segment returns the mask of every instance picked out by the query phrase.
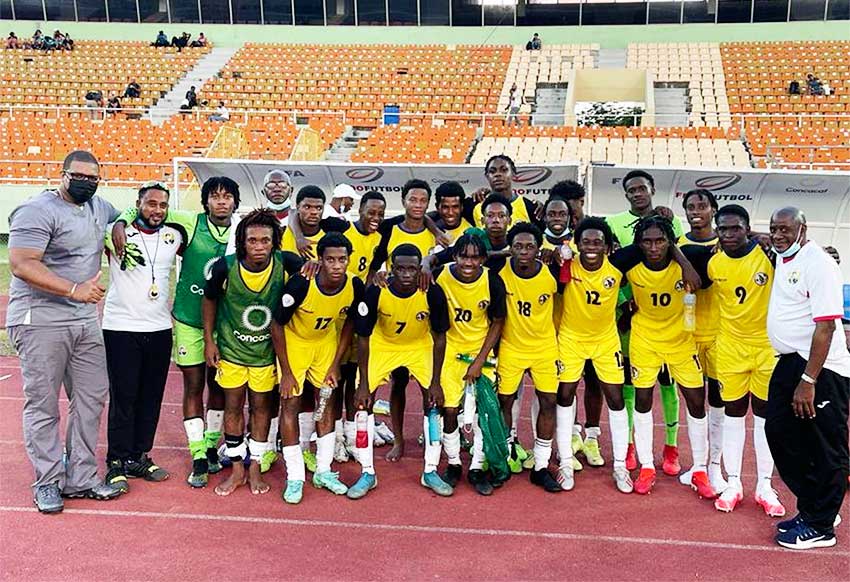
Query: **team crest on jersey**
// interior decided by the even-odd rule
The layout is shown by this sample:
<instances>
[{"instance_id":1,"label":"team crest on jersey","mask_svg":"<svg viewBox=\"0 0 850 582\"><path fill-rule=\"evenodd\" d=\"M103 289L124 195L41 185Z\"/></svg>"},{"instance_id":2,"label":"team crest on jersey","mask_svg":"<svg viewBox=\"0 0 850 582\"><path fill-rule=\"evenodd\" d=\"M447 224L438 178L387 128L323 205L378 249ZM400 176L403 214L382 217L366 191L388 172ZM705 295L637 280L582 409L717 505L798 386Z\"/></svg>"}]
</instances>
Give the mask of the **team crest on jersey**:
<instances>
[{"instance_id":1,"label":"team crest on jersey","mask_svg":"<svg viewBox=\"0 0 850 582\"><path fill-rule=\"evenodd\" d=\"M166 232L163 236L163 242L166 244L170 245L175 243L175 239L174 234L170 232Z\"/></svg>"},{"instance_id":2,"label":"team crest on jersey","mask_svg":"<svg viewBox=\"0 0 850 582\"><path fill-rule=\"evenodd\" d=\"M546 303L546 302L550 297L550 295L544 293L539 296L538 301L540 305L542 305Z\"/></svg>"},{"instance_id":3,"label":"team crest on jersey","mask_svg":"<svg viewBox=\"0 0 850 582\"><path fill-rule=\"evenodd\" d=\"M182 345L181 345L179 346L178 347L177 352L179 356L184 357L188 355L188 351L186 347Z\"/></svg>"},{"instance_id":4,"label":"team crest on jersey","mask_svg":"<svg viewBox=\"0 0 850 582\"><path fill-rule=\"evenodd\" d=\"M416 320L419 321L423 321L427 319L429 314L427 311L421 311L416 314Z\"/></svg>"},{"instance_id":5,"label":"team crest on jersey","mask_svg":"<svg viewBox=\"0 0 850 582\"><path fill-rule=\"evenodd\" d=\"M271 322L272 316L271 311L267 306L261 305L251 305L244 310L242 314L241 322L243 326L250 331L255 332L259 332L265 330Z\"/></svg>"},{"instance_id":6,"label":"team crest on jersey","mask_svg":"<svg viewBox=\"0 0 850 582\"><path fill-rule=\"evenodd\" d=\"M489 301L485 299L478 302L478 307L481 311L486 310L489 306L490 302Z\"/></svg>"},{"instance_id":7,"label":"team crest on jersey","mask_svg":"<svg viewBox=\"0 0 850 582\"><path fill-rule=\"evenodd\" d=\"M769 277L766 273L762 272L758 272L754 275L753 280L757 285L762 286L766 285L769 279Z\"/></svg>"},{"instance_id":8,"label":"team crest on jersey","mask_svg":"<svg viewBox=\"0 0 850 582\"><path fill-rule=\"evenodd\" d=\"M558 359L556 360L555 361L556 373L559 377L564 371L564 365L562 361Z\"/></svg>"},{"instance_id":9,"label":"team crest on jersey","mask_svg":"<svg viewBox=\"0 0 850 582\"><path fill-rule=\"evenodd\" d=\"M616 282L615 278L611 277L606 277L603 281L603 287L606 289L610 289L614 286Z\"/></svg>"},{"instance_id":10,"label":"team crest on jersey","mask_svg":"<svg viewBox=\"0 0 850 582\"><path fill-rule=\"evenodd\" d=\"M678 280L675 284L674 288L675 288L676 291L683 291L685 287L684 283L682 280Z\"/></svg>"},{"instance_id":11,"label":"team crest on jersey","mask_svg":"<svg viewBox=\"0 0 850 582\"><path fill-rule=\"evenodd\" d=\"M800 272L798 271L794 271L788 274L788 281L791 285L796 284L799 280L800 276Z\"/></svg>"},{"instance_id":12,"label":"team crest on jersey","mask_svg":"<svg viewBox=\"0 0 850 582\"><path fill-rule=\"evenodd\" d=\"M638 378L639 374L638 369L634 366L630 366L631 371L632 385L634 382L634 380Z\"/></svg>"}]
</instances>

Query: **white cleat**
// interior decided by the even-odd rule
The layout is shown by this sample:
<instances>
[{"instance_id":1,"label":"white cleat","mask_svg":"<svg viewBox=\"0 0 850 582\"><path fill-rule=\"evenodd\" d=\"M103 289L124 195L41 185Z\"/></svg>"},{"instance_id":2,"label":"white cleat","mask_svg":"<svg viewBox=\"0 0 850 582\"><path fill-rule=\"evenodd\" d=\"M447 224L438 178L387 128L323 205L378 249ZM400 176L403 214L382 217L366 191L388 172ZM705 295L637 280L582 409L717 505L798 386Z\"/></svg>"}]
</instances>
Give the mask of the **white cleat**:
<instances>
[{"instance_id":1,"label":"white cleat","mask_svg":"<svg viewBox=\"0 0 850 582\"><path fill-rule=\"evenodd\" d=\"M557 476L557 480L560 485L562 490L569 491L573 489L575 485L574 476L574 472L572 466L567 467L560 467Z\"/></svg>"},{"instance_id":2,"label":"white cleat","mask_svg":"<svg viewBox=\"0 0 850 582\"><path fill-rule=\"evenodd\" d=\"M620 468L615 468L613 472L613 479L617 488L621 493L628 494L633 492L633 482L628 471L624 466Z\"/></svg>"},{"instance_id":3,"label":"white cleat","mask_svg":"<svg viewBox=\"0 0 850 582\"><path fill-rule=\"evenodd\" d=\"M375 425L375 434L380 436L381 439L386 443L391 443L395 440L395 436L393 432L386 423L381 422Z\"/></svg>"},{"instance_id":4,"label":"white cleat","mask_svg":"<svg viewBox=\"0 0 850 582\"><path fill-rule=\"evenodd\" d=\"M719 494L720 494L729 487L729 483L723 477L721 468L719 464L710 464L708 470L709 482L714 490Z\"/></svg>"},{"instance_id":5,"label":"white cleat","mask_svg":"<svg viewBox=\"0 0 850 582\"><path fill-rule=\"evenodd\" d=\"M743 494L742 490L736 487L728 486L718 498L713 502L716 510L727 513L731 512L743 501Z\"/></svg>"},{"instance_id":6,"label":"white cleat","mask_svg":"<svg viewBox=\"0 0 850 582\"><path fill-rule=\"evenodd\" d=\"M787 511L778 498L777 492L771 486L760 486L755 493L755 500L758 505L762 507L766 514L770 517L784 517Z\"/></svg>"}]
</instances>

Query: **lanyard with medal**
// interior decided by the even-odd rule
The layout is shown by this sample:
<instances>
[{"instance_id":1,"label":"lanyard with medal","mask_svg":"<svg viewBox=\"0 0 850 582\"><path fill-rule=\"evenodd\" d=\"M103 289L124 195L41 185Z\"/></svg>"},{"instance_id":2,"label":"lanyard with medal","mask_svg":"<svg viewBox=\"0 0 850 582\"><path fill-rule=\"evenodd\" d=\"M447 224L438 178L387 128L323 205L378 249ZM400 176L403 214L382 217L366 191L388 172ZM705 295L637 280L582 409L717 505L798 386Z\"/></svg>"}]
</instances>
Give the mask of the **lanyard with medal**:
<instances>
[{"instance_id":1,"label":"lanyard with medal","mask_svg":"<svg viewBox=\"0 0 850 582\"><path fill-rule=\"evenodd\" d=\"M156 282L155 267L155 262L157 257L160 238L160 233L158 229L156 232L157 236L155 249L152 259L151 257L146 244L144 236L144 233L140 232L140 238L149 264L151 268L151 284L149 288L148 295L149 299L155 301L159 295L158 287Z\"/></svg>"}]
</instances>

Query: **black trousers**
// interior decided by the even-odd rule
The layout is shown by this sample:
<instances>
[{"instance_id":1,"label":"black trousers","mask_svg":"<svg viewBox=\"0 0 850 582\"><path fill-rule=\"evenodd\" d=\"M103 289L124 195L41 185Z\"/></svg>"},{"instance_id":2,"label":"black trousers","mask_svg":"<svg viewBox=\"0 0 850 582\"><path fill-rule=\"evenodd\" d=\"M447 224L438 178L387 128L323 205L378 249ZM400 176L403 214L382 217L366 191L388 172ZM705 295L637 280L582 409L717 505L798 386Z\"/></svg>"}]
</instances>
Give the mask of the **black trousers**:
<instances>
[{"instance_id":1,"label":"black trousers","mask_svg":"<svg viewBox=\"0 0 850 582\"><path fill-rule=\"evenodd\" d=\"M850 391L850 379L823 368L815 387L815 419L803 419L796 417L792 408L793 395L807 363L799 354L781 355L770 379L765 428L767 438L779 475L797 499L797 510L807 523L824 532L832 532L834 519L841 506L848 487L848 472L850 465L848 447L848 395Z\"/></svg>"},{"instance_id":2,"label":"black trousers","mask_svg":"<svg viewBox=\"0 0 850 582\"><path fill-rule=\"evenodd\" d=\"M132 332L104 330L110 396L107 433L108 437L107 461L118 460L138 459L152 448L159 418L161 405L170 362L172 346L172 329L153 332Z\"/></svg>"}]
</instances>

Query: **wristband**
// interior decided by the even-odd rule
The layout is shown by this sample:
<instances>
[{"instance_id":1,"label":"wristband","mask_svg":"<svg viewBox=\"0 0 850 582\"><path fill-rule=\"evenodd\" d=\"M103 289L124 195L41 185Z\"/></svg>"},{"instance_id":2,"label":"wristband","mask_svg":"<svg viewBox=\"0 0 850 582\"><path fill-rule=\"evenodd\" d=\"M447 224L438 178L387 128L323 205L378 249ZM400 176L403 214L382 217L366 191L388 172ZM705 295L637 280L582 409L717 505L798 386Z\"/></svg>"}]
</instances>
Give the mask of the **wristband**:
<instances>
[{"instance_id":1,"label":"wristband","mask_svg":"<svg viewBox=\"0 0 850 582\"><path fill-rule=\"evenodd\" d=\"M817 384L816 383L816 379L813 378L804 372L804 373L801 374L801 380L802 380L813 385Z\"/></svg>"},{"instance_id":2,"label":"wristband","mask_svg":"<svg viewBox=\"0 0 850 582\"><path fill-rule=\"evenodd\" d=\"M74 283L71 288L67 296L70 298L71 297L72 297L78 286L78 284L76 283Z\"/></svg>"}]
</instances>

